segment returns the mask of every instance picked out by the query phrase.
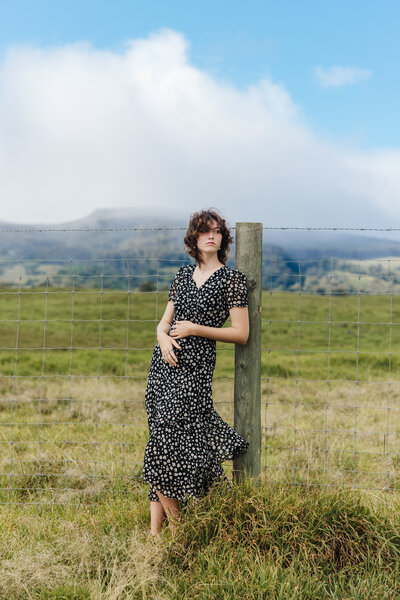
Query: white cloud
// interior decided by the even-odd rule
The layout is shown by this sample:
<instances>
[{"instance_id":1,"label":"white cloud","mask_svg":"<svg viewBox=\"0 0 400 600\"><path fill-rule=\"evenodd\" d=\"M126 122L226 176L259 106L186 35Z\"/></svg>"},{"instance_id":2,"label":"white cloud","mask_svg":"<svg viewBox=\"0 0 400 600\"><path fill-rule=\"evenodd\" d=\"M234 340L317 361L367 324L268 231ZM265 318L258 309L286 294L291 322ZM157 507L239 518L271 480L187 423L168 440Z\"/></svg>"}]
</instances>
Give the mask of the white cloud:
<instances>
[{"instance_id":1,"label":"white cloud","mask_svg":"<svg viewBox=\"0 0 400 600\"><path fill-rule=\"evenodd\" d=\"M187 56L187 43L181 34L166 30L147 38L130 42L123 53L98 50L83 44L44 49L21 47L10 50L0 68L0 219L21 222L57 222L82 217L97 208L133 206L188 212L202 207L215 206L223 210L229 220L260 220L266 224L301 225L381 225L400 223L400 152L396 150L365 152L319 139L303 123L300 111L283 87L266 78L244 92L216 80L191 64Z\"/></svg>"},{"instance_id":2,"label":"white cloud","mask_svg":"<svg viewBox=\"0 0 400 600\"><path fill-rule=\"evenodd\" d=\"M370 78L372 74L372 70L361 69L354 67L349 67L333 66L324 70L322 67L315 67L314 74L320 86L324 88L333 87L341 87L347 85L357 84Z\"/></svg>"}]
</instances>

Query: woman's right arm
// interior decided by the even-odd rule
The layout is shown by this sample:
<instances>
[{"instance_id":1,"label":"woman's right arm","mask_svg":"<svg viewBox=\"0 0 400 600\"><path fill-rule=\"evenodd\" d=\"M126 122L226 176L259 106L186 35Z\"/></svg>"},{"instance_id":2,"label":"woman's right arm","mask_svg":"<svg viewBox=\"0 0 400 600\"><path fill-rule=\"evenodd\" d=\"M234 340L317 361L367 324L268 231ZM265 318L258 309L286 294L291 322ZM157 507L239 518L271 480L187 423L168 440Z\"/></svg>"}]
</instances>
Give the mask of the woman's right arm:
<instances>
[{"instance_id":1,"label":"woman's right arm","mask_svg":"<svg viewBox=\"0 0 400 600\"><path fill-rule=\"evenodd\" d=\"M162 356L164 360L173 366L176 366L178 360L173 350L174 345L177 349L181 349L181 347L176 340L170 337L168 333L174 316L174 302L169 299L164 313L157 327L157 338L161 351Z\"/></svg>"}]
</instances>

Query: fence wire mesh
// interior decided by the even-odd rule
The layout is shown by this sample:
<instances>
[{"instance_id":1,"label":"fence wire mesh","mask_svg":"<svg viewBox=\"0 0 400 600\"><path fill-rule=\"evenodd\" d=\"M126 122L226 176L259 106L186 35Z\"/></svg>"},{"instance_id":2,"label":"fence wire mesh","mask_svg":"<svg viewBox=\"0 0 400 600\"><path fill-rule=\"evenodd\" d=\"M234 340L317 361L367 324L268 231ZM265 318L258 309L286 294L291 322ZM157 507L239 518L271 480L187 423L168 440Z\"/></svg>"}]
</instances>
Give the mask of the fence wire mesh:
<instances>
[{"instance_id":1,"label":"fence wire mesh","mask_svg":"<svg viewBox=\"0 0 400 600\"><path fill-rule=\"evenodd\" d=\"M309 273L310 261L290 261L291 270L286 264L271 258L266 270L269 275L268 289L264 293L263 380L265 404L264 421L264 468L270 481L283 481L298 484L393 490L399 490L400 431L398 425L400 384L399 371L400 342L399 259L393 258L376 260L338 261L332 258L319 261L317 274Z\"/></svg>"},{"instance_id":2,"label":"fence wire mesh","mask_svg":"<svg viewBox=\"0 0 400 600\"><path fill-rule=\"evenodd\" d=\"M166 289L169 285L168 261L135 259L102 259L54 261L33 260L5 261L2 265L10 284L0 290L1 318L0 375L2 415L0 419L1 493L3 502L69 502L107 491L129 492L130 484L140 476L141 458L144 450L146 417L143 404L146 372L156 340L155 331L160 315L160 300L166 301ZM33 275L40 285L32 285Z\"/></svg>"},{"instance_id":3,"label":"fence wire mesh","mask_svg":"<svg viewBox=\"0 0 400 600\"><path fill-rule=\"evenodd\" d=\"M159 247L144 245L143 256L80 258L59 257L50 260L54 246L46 252L47 257L13 256L0 261L0 503L86 503L105 493L128 494L141 478L143 455L148 433L144 397L148 369L156 338L156 326L164 311L170 282L178 267L190 261L183 253L166 259ZM336 258L297 259L263 251L262 364L263 473L269 482L399 490L400 430L397 424L400 389L399 364L400 358L400 259L349 260ZM234 345L217 343L217 363L213 385L215 409L233 426ZM166 255L172 256L169 236L182 236L182 228L145 228L150 236L162 231ZM118 232L117 227L73 232L78 234ZM5 230L8 234L47 233L36 229ZM133 234L144 229L124 227L123 231Z\"/></svg>"}]
</instances>

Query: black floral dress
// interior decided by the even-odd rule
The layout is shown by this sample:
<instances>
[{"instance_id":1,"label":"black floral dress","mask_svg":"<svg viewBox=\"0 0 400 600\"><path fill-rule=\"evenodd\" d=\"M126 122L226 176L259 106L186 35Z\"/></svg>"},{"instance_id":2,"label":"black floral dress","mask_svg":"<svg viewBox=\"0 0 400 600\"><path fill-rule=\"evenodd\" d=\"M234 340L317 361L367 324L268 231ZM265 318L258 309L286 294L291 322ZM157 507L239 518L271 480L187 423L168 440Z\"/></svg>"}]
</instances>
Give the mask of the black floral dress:
<instances>
[{"instance_id":1,"label":"black floral dress","mask_svg":"<svg viewBox=\"0 0 400 600\"><path fill-rule=\"evenodd\" d=\"M154 349L149 371L145 399L150 436L144 453L143 480L150 484L149 501L159 501L156 489L168 497L186 501L192 495L196 500L207 492L215 480L227 480L220 462L235 458L247 450L249 443L221 418L213 407L212 392L212 380L216 357L216 341L198 336L189 336L177 340L182 349L173 348L179 362L174 367L162 359L159 344ZM198 289L193 278L195 265L187 265L180 268L171 285L168 299L173 301L175 310L172 325L179 320L185 320L211 327L222 327L229 315L230 307L247 307L247 287L245 274L226 266L219 267Z\"/></svg>"}]
</instances>

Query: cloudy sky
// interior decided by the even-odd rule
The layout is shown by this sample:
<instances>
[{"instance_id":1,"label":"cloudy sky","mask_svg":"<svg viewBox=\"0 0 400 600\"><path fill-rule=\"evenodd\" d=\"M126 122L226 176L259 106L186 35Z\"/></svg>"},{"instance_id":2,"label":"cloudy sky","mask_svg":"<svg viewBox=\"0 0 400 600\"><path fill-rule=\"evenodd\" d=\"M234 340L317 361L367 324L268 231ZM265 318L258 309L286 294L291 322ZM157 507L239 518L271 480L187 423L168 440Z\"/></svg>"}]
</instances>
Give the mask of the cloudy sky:
<instances>
[{"instance_id":1,"label":"cloudy sky","mask_svg":"<svg viewBox=\"0 0 400 600\"><path fill-rule=\"evenodd\" d=\"M230 2L215 0L198 2L166 1L18 0L0 3L0 221L54 223L81 218L98 208L141 207L178 214L209 206L219 207L230 220L260 220L266 225L400 227L400 120L397 115L400 101L400 40L397 29L400 18L400 2L394 1L298 0Z\"/></svg>"}]
</instances>

